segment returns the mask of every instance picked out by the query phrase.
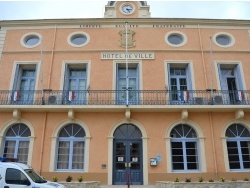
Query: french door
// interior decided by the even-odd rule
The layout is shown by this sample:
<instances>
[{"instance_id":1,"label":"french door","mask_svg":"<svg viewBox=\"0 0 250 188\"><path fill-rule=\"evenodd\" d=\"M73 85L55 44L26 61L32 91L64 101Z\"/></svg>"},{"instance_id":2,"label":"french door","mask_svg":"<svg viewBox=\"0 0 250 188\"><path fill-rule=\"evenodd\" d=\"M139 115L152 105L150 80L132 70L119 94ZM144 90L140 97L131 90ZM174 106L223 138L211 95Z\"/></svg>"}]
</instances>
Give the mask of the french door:
<instances>
[{"instance_id":1,"label":"french door","mask_svg":"<svg viewBox=\"0 0 250 188\"><path fill-rule=\"evenodd\" d=\"M86 70L81 69L77 69L75 70L70 70L69 85L69 102L70 100L72 104L82 104L85 102L86 94Z\"/></svg>"},{"instance_id":2,"label":"french door","mask_svg":"<svg viewBox=\"0 0 250 188\"><path fill-rule=\"evenodd\" d=\"M191 82L190 69L188 64L178 65L172 64L168 64L169 81L170 99L170 103L173 104L179 104L188 103L188 102L190 99L189 92L187 91L191 90Z\"/></svg>"},{"instance_id":3,"label":"french door","mask_svg":"<svg viewBox=\"0 0 250 188\"><path fill-rule=\"evenodd\" d=\"M86 102L86 86L87 78L86 67L83 67L86 65L81 65L81 67L74 67L74 65L65 65L66 67L64 82L65 98L65 103L68 104L75 104L73 105L85 104Z\"/></svg>"},{"instance_id":4,"label":"french door","mask_svg":"<svg viewBox=\"0 0 250 188\"><path fill-rule=\"evenodd\" d=\"M21 76L20 79L19 91L14 91L17 93L14 93L15 97L13 100L16 101L17 104L32 104L33 102L34 95L35 91L35 79L36 73L35 69L29 69L27 70L22 70Z\"/></svg>"},{"instance_id":5,"label":"french door","mask_svg":"<svg viewBox=\"0 0 250 188\"><path fill-rule=\"evenodd\" d=\"M223 65L218 64L219 73L220 77L220 81L222 93L221 93L223 97L223 102L227 104L239 104L243 102L244 98L244 92L242 92L243 88L241 76L241 73L238 65Z\"/></svg>"},{"instance_id":6,"label":"french door","mask_svg":"<svg viewBox=\"0 0 250 188\"><path fill-rule=\"evenodd\" d=\"M127 74L129 75L126 75L126 69L124 66L124 64L120 65L118 63L117 68L117 99L116 99L118 104L138 104L139 100L139 95L138 91L139 87L139 80L138 65L135 65L128 67Z\"/></svg>"},{"instance_id":7,"label":"french door","mask_svg":"<svg viewBox=\"0 0 250 188\"><path fill-rule=\"evenodd\" d=\"M184 101L184 96L182 96L182 92L187 90L187 82L186 78L182 78L181 77L177 78L171 78L171 99L173 103L178 103L182 101Z\"/></svg>"}]
</instances>

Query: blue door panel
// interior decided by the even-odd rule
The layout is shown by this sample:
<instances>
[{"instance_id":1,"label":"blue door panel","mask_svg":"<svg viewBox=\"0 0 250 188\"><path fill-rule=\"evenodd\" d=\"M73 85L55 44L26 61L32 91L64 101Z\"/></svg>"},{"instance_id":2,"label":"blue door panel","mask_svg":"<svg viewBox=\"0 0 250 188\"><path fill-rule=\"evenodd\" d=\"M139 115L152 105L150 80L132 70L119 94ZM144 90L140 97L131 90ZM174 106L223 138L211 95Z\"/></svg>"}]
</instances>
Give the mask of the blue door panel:
<instances>
[{"instance_id":1,"label":"blue door panel","mask_svg":"<svg viewBox=\"0 0 250 188\"><path fill-rule=\"evenodd\" d=\"M127 180L127 173L125 171L121 170L116 170L114 174L114 180L115 178L114 184L117 185L125 185L127 183L126 178Z\"/></svg>"},{"instance_id":2,"label":"blue door panel","mask_svg":"<svg viewBox=\"0 0 250 188\"><path fill-rule=\"evenodd\" d=\"M141 182L142 176L141 178L142 174L141 171L137 171L133 170L131 173L131 184L134 185L140 185L141 183Z\"/></svg>"}]
</instances>

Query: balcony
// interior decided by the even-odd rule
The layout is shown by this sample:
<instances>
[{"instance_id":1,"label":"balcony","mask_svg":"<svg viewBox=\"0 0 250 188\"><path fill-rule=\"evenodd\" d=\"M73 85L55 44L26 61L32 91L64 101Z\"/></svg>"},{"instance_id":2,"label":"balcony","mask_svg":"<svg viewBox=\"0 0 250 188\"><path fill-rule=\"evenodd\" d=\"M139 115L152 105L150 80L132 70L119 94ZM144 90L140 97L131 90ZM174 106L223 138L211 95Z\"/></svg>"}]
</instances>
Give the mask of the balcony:
<instances>
[{"instance_id":1,"label":"balcony","mask_svg":"<svg viewBox=\"0 0 250 188\"><path fill-rule=\"evenodd\" d=\"M178 91L156 90L91 90L71 91L37 90L35 91L0 91L0 106L5 105L46 105L53 106L58 105L62 106L75 105L118 105L124 105L128 106L133 105L140 105L145 106L158 105L162 106L169 105L189 105L193 106L202 105L224 105L250 105L249 96L250 91L242 90L232 91L200 90Z\"/></svg>"}]
</instances>

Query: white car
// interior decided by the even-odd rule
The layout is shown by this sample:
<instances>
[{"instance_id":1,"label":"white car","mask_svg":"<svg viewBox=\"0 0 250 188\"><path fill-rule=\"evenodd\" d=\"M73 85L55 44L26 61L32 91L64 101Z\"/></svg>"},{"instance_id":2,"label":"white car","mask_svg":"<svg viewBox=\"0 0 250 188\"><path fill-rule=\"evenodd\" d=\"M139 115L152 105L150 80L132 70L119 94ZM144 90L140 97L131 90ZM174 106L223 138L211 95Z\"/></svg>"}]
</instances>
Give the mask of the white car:
<instances>
[{"instance_id":1,"label":"white car","mask_svg":"<svg viewBox=\"0 0 250 188\"><path fill-rule=\"evenodd\" d=\"M66 188L66 187L58 183L46 181L33 170L33 168L25 164L16 162L0 162L0 187L3 188ZM4 158L0 158L0 161L6 161L2 159Z\"/></svg>"}]
</instances>

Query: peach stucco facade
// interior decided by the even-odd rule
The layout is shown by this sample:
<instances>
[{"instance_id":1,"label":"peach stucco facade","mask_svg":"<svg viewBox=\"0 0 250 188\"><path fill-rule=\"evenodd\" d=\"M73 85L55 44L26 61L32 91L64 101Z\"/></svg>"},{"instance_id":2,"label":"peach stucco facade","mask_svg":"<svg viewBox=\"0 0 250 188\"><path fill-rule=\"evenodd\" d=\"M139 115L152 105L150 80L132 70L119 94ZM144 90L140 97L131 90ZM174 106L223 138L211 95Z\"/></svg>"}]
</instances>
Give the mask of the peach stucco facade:
<instances>
[{"instance_id":1,"label":"peach stucco facade","mask_svg":"<svg viewBox=\"0 0 250 188\"><path fill-rule=\"evenodd\" d=\"M217 180L221 177L242 179L249 176L250 168L249 144L250 114L249 92L250 88L250 22L241 20L223 20L150 18L149 5L144 2L127 2L117 1L106 4L104 18L45 20L0 21L0 154L8 156L8 142L15 142L15 136L7 134L12 126L21 124L27 126L30 131L28 137L27 158L26 162L47 179L58 177L59 181L64 181L69 174L75 180L82 175L85 180L95 180L105 184L125 184L128 171L116 164L126 162L125 158L130 156L133 163L139 163L134 174L132 169L131 181L137 184L153 184L157 181L191 178L196 181L200 177ZM84 131L83 169L59 168L59 151L60 133L66 125L79 125ZM84 72L84 91L86 99L85 103L72 103L73 99L81 95L75 93L73 98L66 97L71 103L63 103L67 67ZM131 150L126 150L124 156L120 156L115 144L119 142L115 132L123 125L131 125L140 131L141 136L130 138L141 143L137 156L132 158ZM120 72L125 66L136 71L135 76L131 79L135 80L136 102L115 103L120 85ZM232 156L228 148L228 131L232 125L244 127L247 136L238 135L241 142L248 143L247 152L238 153L240 167L234 167L230 158ZM184 161L175 162L173 143L182 143L183 136L174 138L173 131L178 124L190 127L195 133L192 138L184 139L185 143L194 142L191 164L189 161L189 148L186 144L183 151L177 155L183 155ZM222 79L225 69L236 72L225 78L228 83L228 94L225 90ZM31 103L24 103L31 99L26 97L31 93L21 95L19 91L27 91L28 86L33 90ZM35 76L15 75L25 70L35 70ZM209 101L216 94L222 96L220 103L215 105ZM129 42L134 44L126 49L126 42L120 32L127 32ZM171 44L170 36L182 38L180 44ZM124 3L132 6L132 12L123 12ZM39 40L37 44L29 44L28 39L35 36ZM81 44L74 44L74 37L87 39ZM229 40L229 44L219 43L218 36ZM43 102L52 95L56 97L56 101ZM171 71L186 70L185 74L171 73ZM204 103L195 104L197 95ZM16 157L19 152L9 151ZM136 181L133 177L135 173L139 174ZM234 137L231 142L237 142L238 137ZM19 95L23 98L24 102L20 103ZM232 91L237 92L237 96L231 95ZM120 139L125 143L131 139ZM129 36L128 31L135 32ZM76 154L68 154L69 158ZM25 84L29 79L29 86ZM173 90L178 93L173 95ZM174 80L180 81L174 84ZM156 164L151 163L154 159Z\"/></svg>"}]
</instances>

